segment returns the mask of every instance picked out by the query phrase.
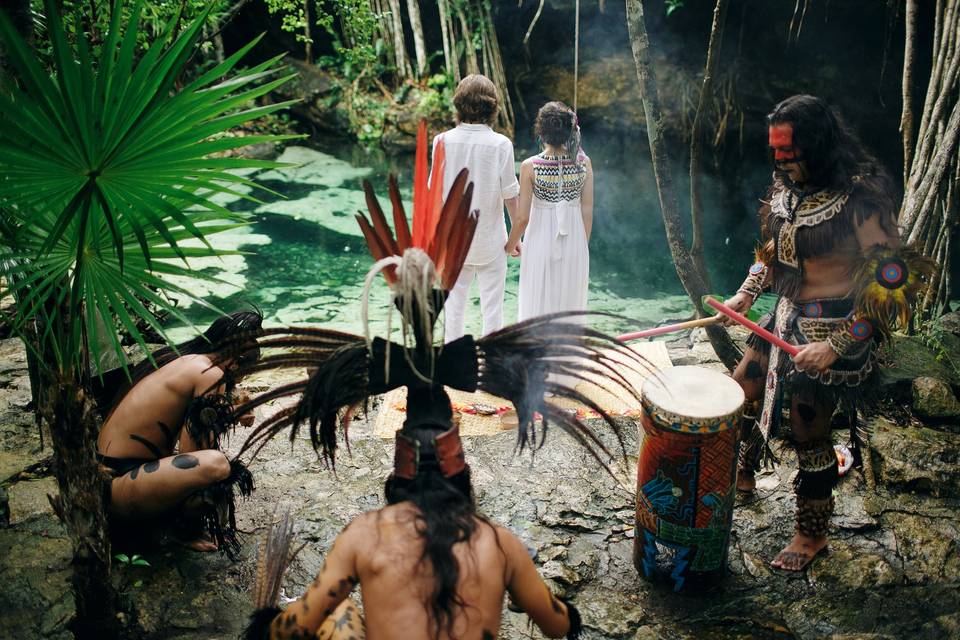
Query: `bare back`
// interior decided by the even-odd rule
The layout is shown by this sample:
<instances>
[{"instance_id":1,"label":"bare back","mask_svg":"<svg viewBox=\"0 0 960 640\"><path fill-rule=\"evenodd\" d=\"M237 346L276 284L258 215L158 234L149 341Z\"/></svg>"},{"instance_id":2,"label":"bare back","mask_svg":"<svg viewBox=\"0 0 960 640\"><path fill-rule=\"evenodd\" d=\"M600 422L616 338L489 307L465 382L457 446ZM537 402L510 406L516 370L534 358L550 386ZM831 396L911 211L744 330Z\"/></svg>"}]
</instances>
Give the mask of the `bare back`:
<instances>
[{"instance_id":1,"label":"bare back","mask_svg":"<svg viewBox=\"0 0 960 640\"><path fill-rule=\"evenodd\" d=\"M430 600L435 580L429 562L420 562L424 546L422 537L417 533L417 510L409 503L400 503L363 517L365 522L356 524L366 530L364 537L368 538L370 553L358 557L357 565L366 615L367 633L370 638L391 638L432 637L429 628L430 618L424 604ZM498 536L503 536L493 526L478 520L476 530L469 542L456 544L453 551L461 569L457 590L466 606L456 610L453 628L456 638L470 639L496 636L499 627L503 595L507 585L507 557L498 545ZM448 638L445 632L439 638Z\"/></svg>"},{"instance_id":2,"label":"bare back","mask_svg":"<svg viewBox=\"0 0 960 640\"><path fill-rule=\"evenodd\" d=\"M302 598L288 608L272 625L273 639L293 637L299 631L314 632L347 596L356 584L360 583L366 624L366 637L370 640L405 640L411 638L452 638L443 628L436 637L428 605L435 583L429 562L420 562L424 541L417 531L417 508L408 501L358 516L338 537L328 556L323 570ZM552 596L540 578L523 544L507 529L478 520L475 532L469 541L455 544L453 550L461 568L457 591L466 606L454 609L453 635L460 640L491 640L498 635L504 593L509 591L513 599L549 637L562 637L569 625L565 606Z\"/></svg>"},{"instance_id":3,"label":"bare back","mask_svg":"<svg viewBox=\"0 0 960 640\"><path fill-rule=\"evenodd\" d=\"M148 375L135 385L123 398L107 418L101 430L97 445L99 453L119 458L126 457L143 458L153 456L149 448L131 437L135 435L151 442L165 455L171 454L180 432L187 407L196 394L201 393L222 378L223 370L214 366L207 355L193 354L180 357Z\"/></svg>"}]
</instances>

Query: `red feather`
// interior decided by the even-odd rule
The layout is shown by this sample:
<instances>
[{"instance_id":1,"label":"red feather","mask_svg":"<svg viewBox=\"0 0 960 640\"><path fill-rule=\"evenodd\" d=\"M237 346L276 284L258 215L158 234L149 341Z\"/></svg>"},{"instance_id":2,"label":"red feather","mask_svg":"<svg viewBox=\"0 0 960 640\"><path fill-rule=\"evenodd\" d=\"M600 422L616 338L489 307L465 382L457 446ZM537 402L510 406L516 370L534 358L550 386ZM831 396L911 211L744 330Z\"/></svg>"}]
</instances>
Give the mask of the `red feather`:
<instances>
[{"instance_id":1,"label":"red feather","mask_svg":"<svg viewBox=\"0 0 960 640\"><path fill-rule=\"evenodd\" d=\"M437 144L433 159L433 164L427 201L425 234L421 248L427 250L433 243L444 202L443 200L444 194L445 150L442 138Z\"/></svg>"},{"instance_id":2,"label":"red feather","mask_svg":"<svg viewBox=\"0 0 960 640\"><path fill-rule=\"evenodd\" d=\"M425 120L421 120L418 129L415 161L413 207L413 246L425 247L427 217L426 212L428 200L428 181L427 133Z\"/></svg>"},{"instance_id":3,"label":"red feather","mask_svg":"<svg viewBox=\"0 0 960 640\"><path fill-rule=\"evenodd\" d=\"M427 253L439 268L444 261L444 257L448 250L452 232L455 227L464 193L464 188L468 173L466 169L462 169L455 179L440 212L439 218L433 238L427 249Z\"/></svg>"},{"instance_id":4,"label":"red feather","mask_svg":"<svg viewBox=\"0 0 960 640\"><path fill-rule=\"evenodd\" d=\"M381 244L381 240L377 237L376 233L368 221L362 214L358 213L355 217L359 224L368 246L369 250L376 262L390 255L386 247ZM384 276L390 284L396 282L396 270L394 265L384 270Z\"/></svg>"},{"instance_id":5,"label":"red feather","mask_svg":"<svg viewBox=\"0 0 960 640\"><path fill-rule=\"evenodd\" d=\"M411 246L412 242L411 233L395 177L391 174L388 180L388 190L393 209L393 217L396 234L397 243L401 253Z\"/></svg>"},{"instance_id":6,"label":"red feather","mask_svg":"<svg viewBox=\"0 0 960 640\"><path fill-rule=\"evenodd\" d=\"M457 242L452 254L448 258L442 277L445 290L451 290L459 276L473 240L479 219L479 212L475 210L467 214L462 222L463 230L459 235ZM472 183L467 190L472 192Z\"/></svg>"},{"instance_id":7,"label":"red feather","mask_svg":"<svg viewBox=\"0 0 960 640\"><path fill-rule=\"evenodd\" d=\"M367 207L371 217L373 225L382 246L387 250L389 255L401 255L401 252L395 240L382 210L371 185L368 181L364 180L362 184L365 194Z\"/></svg>"}]
</instances>

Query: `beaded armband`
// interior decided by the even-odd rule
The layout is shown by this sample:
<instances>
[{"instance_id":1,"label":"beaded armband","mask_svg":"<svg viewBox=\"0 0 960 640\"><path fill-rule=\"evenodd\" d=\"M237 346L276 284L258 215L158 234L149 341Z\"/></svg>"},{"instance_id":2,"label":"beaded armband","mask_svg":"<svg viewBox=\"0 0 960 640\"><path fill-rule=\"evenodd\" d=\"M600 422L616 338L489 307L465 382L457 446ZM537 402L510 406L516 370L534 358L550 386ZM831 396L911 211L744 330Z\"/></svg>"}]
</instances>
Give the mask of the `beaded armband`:
<instances>
[{"instance_id":1,"label":"beaded armband","mask_svg":"<svg viewBox=\"0 0 960 640\"><path fill-rule=\"evenodd\" d=\"M765 281L768 271L767 265L759 261L753 264L750 268L747 277L738 289L738 293L746 293L751 296L754 301L760 296L763 291Z\"/></svg>"},{"instance_id":2,"label":"beaded armband","mask_svg":"<svg viewBox=\"0 0 960 640\"><path fill-rule=\"evenodd\" d=\"M873 337L874 327L870 321L862 318L848 318L839 324L835 330L827 337L826 341L838 356L843 356L850 352L855 346Z\"/></svg>"}]
</instances>

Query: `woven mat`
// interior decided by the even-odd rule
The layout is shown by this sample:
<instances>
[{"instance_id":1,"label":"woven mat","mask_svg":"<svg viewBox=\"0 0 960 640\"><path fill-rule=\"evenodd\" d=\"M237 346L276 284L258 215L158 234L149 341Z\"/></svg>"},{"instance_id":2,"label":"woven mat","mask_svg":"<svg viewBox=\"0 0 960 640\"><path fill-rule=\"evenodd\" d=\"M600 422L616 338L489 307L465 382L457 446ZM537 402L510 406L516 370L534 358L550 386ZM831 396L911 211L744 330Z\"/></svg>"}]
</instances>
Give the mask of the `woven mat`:
<instances>
[{"instance_id":1,"label":"woven mat","mask_svg":"<svg viewBox=\"0 0 960 640\"><path fill-rule=\"evenodd\" d=\"M453 407L460 411L460 435L489 435L501 431L500 414L514 408L509 401L483 392L469 393L447 388ZM384 438L393 438L396 431L400 429L406 416L406 388L393 390L384 396L377 415L373 430L374 435ZM638 401L634 398L611 394L589 383L581 382L576 388L613 415L631 415L640 409ZM633 350L648 361L657 369L664 369L672 366L665 344L661 342L646 342L630 345ZM635 371L626 365L618 369L638 391L647 375L641 371ZM590 417L591 411L587 408L567 399L553 399L552 403L561 407L577 409L582 417ZM496 415L481 415L473 413L472 405L487 405L498 410ZM625 357L614 353L613 358L619 360Z\"/></svg>"}]
</instances>

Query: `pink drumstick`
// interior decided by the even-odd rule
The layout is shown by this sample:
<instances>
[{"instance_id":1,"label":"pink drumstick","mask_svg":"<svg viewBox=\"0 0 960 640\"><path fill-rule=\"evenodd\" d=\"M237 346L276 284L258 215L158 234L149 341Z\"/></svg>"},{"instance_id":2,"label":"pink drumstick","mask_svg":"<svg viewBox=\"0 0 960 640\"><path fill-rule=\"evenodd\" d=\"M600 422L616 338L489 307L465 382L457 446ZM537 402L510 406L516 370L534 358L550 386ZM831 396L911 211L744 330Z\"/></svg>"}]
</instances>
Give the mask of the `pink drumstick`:
<instances>
[{"instance_id":1,"label":"pink drumstick","mask_svg":"<svg viewBox=\"0 0 960 640\"><path fill-rule=\"evenodd\" d=\"M688 329L711 325L717 322L721 316L713 316L708 318L703 318L655 328L625 334L618 336L618 340L626 341L657 336L683 330Z\"/></svg>"},{"instance_id":2,"label":"pink drumstick","mask_svg":"<svg viewBox=\"0 0 960 640\"><path fill-rule=\"evenodd\" d=\"M793 356L796 356L799 352L798 347L790 344L748 319L742 315L716 300L710 297L705 298L706 303L718 311L734 320L767 341Z\"/></svg>"}]
</instances>

